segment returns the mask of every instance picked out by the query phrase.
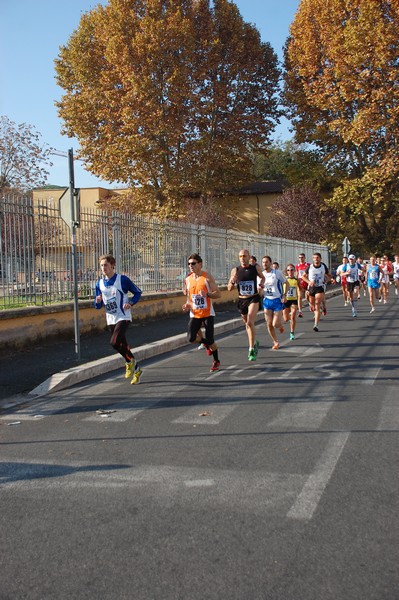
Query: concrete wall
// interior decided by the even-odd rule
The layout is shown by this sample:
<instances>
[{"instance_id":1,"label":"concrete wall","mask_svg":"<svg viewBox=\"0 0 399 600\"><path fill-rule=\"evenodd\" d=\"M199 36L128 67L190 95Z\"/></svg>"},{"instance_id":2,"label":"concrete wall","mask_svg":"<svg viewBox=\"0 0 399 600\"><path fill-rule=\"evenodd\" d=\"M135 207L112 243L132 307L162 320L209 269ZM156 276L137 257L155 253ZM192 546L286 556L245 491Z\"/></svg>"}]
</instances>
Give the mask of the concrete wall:
<instances>
[{"instance_id":1,"label":"concrete wall","mask_svg":"<svg viewBox=\"0 0 399 600\"><path fill-rule=\"evenodd\" d=\"M74 335L74 311L73 302L42 307L27 307L16 309L0 311L0 351L22 349L49 337ZM142 299L133 308L133 320L149 320L168 315L181 313L185 298L182 292L172 292L169 293L143 294ZM103 330L105 326L105 310L96 310L93 306L93 301L79 301L79 327L81 333L85 333ZM236 298L236 292L221 288L222 297L214 302L220 304L232 301Z\"/></svg>"}]
</instances>

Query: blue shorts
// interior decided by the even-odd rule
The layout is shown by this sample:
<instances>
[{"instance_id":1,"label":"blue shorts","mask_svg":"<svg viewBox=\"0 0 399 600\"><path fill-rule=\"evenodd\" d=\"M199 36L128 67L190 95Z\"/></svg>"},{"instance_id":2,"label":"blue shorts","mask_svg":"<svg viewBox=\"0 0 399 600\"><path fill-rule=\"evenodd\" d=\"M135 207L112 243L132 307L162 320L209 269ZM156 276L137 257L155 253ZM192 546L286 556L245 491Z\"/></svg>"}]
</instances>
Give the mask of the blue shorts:
<instances>
[{"instance_id":1,"label":"blue shorts","mask_svg":"<svg viewBox=\"0 0 399 600\"><path fill-rule=\"evenodd\" d=\"M276 298L272 299L264 298L263 301L263 306L264 310L270 310L276 312L284 310L284 305L281 300L280 298Z\"/></svg>"}]
</instances>

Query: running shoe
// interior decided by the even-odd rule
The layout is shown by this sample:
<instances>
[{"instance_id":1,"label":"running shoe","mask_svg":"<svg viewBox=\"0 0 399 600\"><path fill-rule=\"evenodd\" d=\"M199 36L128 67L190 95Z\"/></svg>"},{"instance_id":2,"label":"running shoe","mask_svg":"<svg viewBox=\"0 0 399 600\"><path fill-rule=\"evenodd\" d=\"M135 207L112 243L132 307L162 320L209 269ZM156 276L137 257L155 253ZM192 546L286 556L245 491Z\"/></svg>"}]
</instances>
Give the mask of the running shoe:
<instances>
[{"instance_id":1,"label":"running shoe","mask_svg":"<svg viewBox=\"0 0 399 600\"><path fill-rule=\"evenodd\" d=\"M298 313L298 317L300 318L304 318L303 317L302 311L299 311Z\"/></svg>"},{"instance_id":2,"label":"running shoe","mask_svg":"<svg viewBox=\"0 0 399 600\"><path fill-rule=\"evenodd\" d=\"M322 313L325 317L327 314L326 306L324 306L322 312Z\"/></svg>"},{"instance_id":3,"label":"running shoe","mask_svg":"<svg viewBox=\"0 0 399 600\"><path fill-rule=\"evenodd\" d=\"M313 330L313 331L318 332L319 330L318 326L314 325Z\"/></svg>"},{"instance_id":4,"label":"running shoe","mask_svg":"<svg viewBox=\"0 0 399 600\"><path fill-rule=\"evenodd\" d=\"M398 293L398 291L396 288L395 290L395 294L397 297Z\"/></svg>"},{"instance_id":5,"label":"running shoe","mask_svg":"<svg viewBox=\"0 0 399 600\"><path fill-rule=\"evenodd\" d=\"M198 347L198 350L205 350L208 355L211 356L212 354L212 350L210 350L209 346L206 344L202 342L201 343Z\"/></svg>"},{"instance_id":6,"label":"running shoe","mask_svg":"<svg viewBox=\"0 0 399 600\"><path fill-rule=\"evenodd\" d=\"M379 297L378 301L381 302L382 302L382 297L383 296Z\"/></svg>"},{"instance_id":7,"label":"running shoe","mask_svg":"<svg viewBox=\"0 0 399 600\"><path fill-rule=\"evenodd\" d=\"M295 335L292 331L290 334L290 339L291 341L295 339Z\"/></svg>"},{"instance_id":8,"label":"running shoe","mask_svg":"<svg viewBox=\"0 0 399 600\"><path fill-rule=\"evenodd\" d=\"M280 346L278 342L275 342L272 347L272 350L276 350L280 348Z\"/></svg>"},{"instance_id":9,"label":"running shoe","mask_svg":"<svg viewBox=\"0 0 399 600\"><path fill-rule=\"evenodd\" d=\"M213 361L213 362L210 369L211 372L216 371L218 371L220 368L220 361Z\"/></svg>"},{"instance_id":10,"label":"running shoe","mask_svg":"<svg viewBox=\"0 0 399 600\"><path fill-rule=\"evenodd\" d=\"M383 301L383 304L387 304L387 300L385 298Z\"/></svg>"},{"instance_id":11,"label":"running shoe","mask_svg":"<svg viewBox=\"0 0 399 600\"><path fill-rule=\"evenodd\" d=\"M130 379L133 375L135 366L135 361L134 359L131 361L126 363L126 368L125 377L126 379Z\"/></svg>"},{"instance_id":12,"label":"running shoe","mask_svg":"<svg viewBox=\"0 0 399 600\"><path fill-rule=\"evenodd\" d=\"M248 355L248 360L251 361L256 361L256 354L255 349L250 349Z\"/></svg>"},{"instance_id":13,"label":"running shoe","mask_svg":"<svg viewBox=\"0 0 399 600\"><path fill-rule=\"evenodd\" d=\"M138 368L134 373L131 383L133 385L138 384L140 381L141 376L143 372L141 368Z\"/></svg>"},{"instance_id":14,"label":"running shoe","mask_svg":"<svg viewBox=\"0 0 399 600\"><path fill-rule=\"evenodd\" d=\"M352 309L352 317L357 317L357 311L354 309Z\"/></svg>"},{"instance_id":15,"label":"running shoe","mask_svg":"<svg viewBox=\"0 0 399 600\"><path fill-rule=\"evenodd\" d=\"M258 355L259 345L260 345L258 340L256 340L254 345L254 349L256 356Z\"/></svg>"},{"instance_id":16,"label":"running shoe","mask_svg":"<svg viewBox=\"0 0 399 600\"><path fill-rule=\"evenodd\" d=\"M373 306L370 311L370 315L371 314L375 312L375 308Z\"/></svg>"}]
</instances>

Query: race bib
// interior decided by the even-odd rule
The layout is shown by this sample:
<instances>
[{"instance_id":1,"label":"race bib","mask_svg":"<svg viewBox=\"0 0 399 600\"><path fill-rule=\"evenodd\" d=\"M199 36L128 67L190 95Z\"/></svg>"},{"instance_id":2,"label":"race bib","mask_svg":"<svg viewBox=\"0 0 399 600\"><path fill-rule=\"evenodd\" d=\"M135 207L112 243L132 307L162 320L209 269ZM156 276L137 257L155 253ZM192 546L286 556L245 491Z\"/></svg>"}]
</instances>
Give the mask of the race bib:
<instances>
[{"instance_id":1,"label":"race bib","mask_svg":"<svg viewBox=\"0 0 399 600\"><path fill-rule=\"evenodd\" d=\"M351 269L351 270L347 275L347 282L352 283L354 283L356 280L357 282L357 270L355 269Z\"/></svg>"},{"instance_id":2,"label":"race bib","mask_svg":"<svg viewBox=\"0 0 399 600\"><path fill-rule=\"evenodd\" d=\"M191 298L192 300L192 304L194 305L195 309L202 309L206 308L207 304L206 297L203 296L199 294L193 294Z\"/></svg>"},{"instance_id":3,"label":"race bib","mask_svg":"<svg viewBox=\"0 0 399 600\"><path fill-rule=\"evenodd\" d=\"M250 296L255 294L255 285L254 281L245 281L239 283L239 294L243 296Z\"/></svg>"},{"instance_id":4,"label":"race bib","mask_svg":"<svg viewBox=\"0 0 399 600\"><path fill-rule=\"evenodd\" d=\"M369 273L369 275L370 279L374 280L378 279L378 275L379 275L378 271L374 271L374 270Z\"/></svg>"},{"instance_id":5,"label":"race bib","mask_svg":"<svg viewBox=\"0 0 399 600\"><path fill-rule=\"evenodd\" d=\"M319 287L322 286L322 276L320 275L315 275L314 278L314 283L315 287Z\"/></svg>"},{"instance_id":6,"label":"race bib","mask_svg":"<svg viewBox=\"0 0 399 600\"><path fill-rule=\"evenodd\" d=\"M108 299L106 304L105 305L105 311L111 314L116 314L118 309L117 302L115 297L113 297Z\"/></svg>"},{"instance_id":7,"label":"race bib","mask_svg":"<svg viewBox=\"0 0 399 600\"><path fill-rule=\"evenodd\" d=\"M288 292L287 290L286 297L287 299L291 299L296 297L296 288L294 287L289 287Z\"/></svg>"}]
</instances>

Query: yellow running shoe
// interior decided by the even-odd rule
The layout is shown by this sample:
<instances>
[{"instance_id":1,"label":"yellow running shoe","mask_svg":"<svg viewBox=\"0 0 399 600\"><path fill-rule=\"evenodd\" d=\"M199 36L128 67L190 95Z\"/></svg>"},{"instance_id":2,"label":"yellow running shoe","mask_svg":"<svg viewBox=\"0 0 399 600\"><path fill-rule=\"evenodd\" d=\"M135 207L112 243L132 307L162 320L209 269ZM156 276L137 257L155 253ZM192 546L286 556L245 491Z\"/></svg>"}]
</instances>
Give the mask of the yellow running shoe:
<instances>
[{"instance_id":1,"label":"yellow running shoe","mask_svg":"<svg viewBox=\"0 0 399 600\"><path fill-rule=\"evenodd\" d=\"M134 373L133 377L131 381L131 384L134 385L139 383L142 373L143 372L141 368L138 368Z\"/></svg>"},{"instance_id":2,"label":"yellow running shoe","mask_svg":"<svg viewBox=\"0 0 399 600\"><path fill-rule=\"evenodd\" d=\"M135 361L133 358L131 361L126 363L126 368L125 377L126 379L130 379L133 375L135 366Z\"/></svg>"}]
</instances>

